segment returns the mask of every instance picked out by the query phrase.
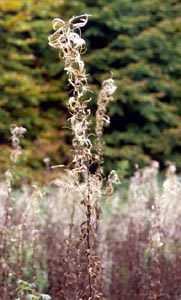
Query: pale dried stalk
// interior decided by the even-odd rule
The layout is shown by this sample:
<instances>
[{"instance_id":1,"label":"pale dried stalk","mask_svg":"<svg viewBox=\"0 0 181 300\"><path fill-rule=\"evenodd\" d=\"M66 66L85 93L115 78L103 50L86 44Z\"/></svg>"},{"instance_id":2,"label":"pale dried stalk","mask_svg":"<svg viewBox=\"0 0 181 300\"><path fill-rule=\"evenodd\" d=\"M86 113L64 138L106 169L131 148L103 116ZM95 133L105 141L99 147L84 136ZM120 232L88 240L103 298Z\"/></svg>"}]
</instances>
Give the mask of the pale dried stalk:
<instances>
[{"instance_id":1,"label":"pale dried stalk","mask_svg":"<svg viewBox=\"0 0 181 300\"><path fill-rule=\"evenodd\" d=\"M24 134L27 130L25 128L16 126L17 125L12 125L10 131L11 129L11 138L13 151L12 149L11 153L10 158L12 162L12 166L6 171L5 176L6 179L5 182L6 197L4 207L4 215L2 227L0 248L1 250L0 262L2 275L1 276L3 284L2 290L3 298L1 299L7 300L11 292L9 285L9 279L13 272L10 265L10 253L14 246L14 239L13 237L14 233L14 229L12 223L12 188L13 174L14 176L13 169L14 165L20 157L22 153L22 149L20 143L20 139ZM17 237L15 235L15 240Z\"/></svg>"},{"instance_id":2,"label":"pale dried stalk","mask_svg":"<svg viewBox=\"0 0 181 300\"><path fill-rule=\"evenodd\" d=\"M97 152L100 159L102 157L103 145L102 136L104 127L106 127L110 125L110 118L107 114L107 108L110 102L114 100L114 98L112 96L114 92L115 92L117 88L112 78L110 78L108 79L103 81L101 90L99 94L98 101L98 107L96 113L96 126L95 130L96 138L96 146Z\"/></svg>"},{"instance_id":3,"label":"pale dried stalk","mask_svg":"<svg viewBox=\"0 0 181 300\"><path fill-rule=\"evenodd\" d=\"M68 104L68 108L71 115L70 120L74 137L72 142L74 150L73 157L74 168L71 172L71 176L75 177L76 183L80 188L82 196L81 204L85 207L86 220L80 225L81 229L81 241L78 247L78 253L81 251L80 255L86 255L87 263L86 271L88 275L88 279L82 278L81 287L77 294L77 299L85 298L90 300L97 299L102 299L102 294L99 292L100 288L97 281L98 275L100 268L100 260L95 254L93 248L95 235L94 237L93 224L94 198L95 192L93 188L92 181L94 178L90 172L90 167L93 161L91 149L93 148L89 136L89 128L90 122L89 118L90 112L87 105L90 100L83 100L82 98L85 94L87 90L87 78L86 71L84 67L84 63L81 58L81 54L85 51L85 42L81 37L81 27L85 26L88 20L88 15L85 14L78 17L72 17L69 21L65 22L58 18L53 20L53 27L56 32L49 37L49 45L59 50L65 65L65 70L69 77L68 81L73 87L72 95L69 99ZM81 266L79 266L79 274L81 277ZM86 250L83 245L86 244Z\"/></svg>"}]
</instances>

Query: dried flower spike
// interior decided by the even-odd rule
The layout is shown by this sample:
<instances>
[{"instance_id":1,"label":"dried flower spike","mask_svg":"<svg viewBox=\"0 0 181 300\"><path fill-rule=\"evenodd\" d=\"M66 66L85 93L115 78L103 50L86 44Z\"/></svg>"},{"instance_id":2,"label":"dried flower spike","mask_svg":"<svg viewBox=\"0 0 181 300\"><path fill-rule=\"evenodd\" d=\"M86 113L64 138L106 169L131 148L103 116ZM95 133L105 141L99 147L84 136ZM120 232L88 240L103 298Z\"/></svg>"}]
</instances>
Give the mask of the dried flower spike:
<instances>
[{"instance_id":1,"label":"dried flower spike","mask_svg":"<svg viewBox=\"0 0 181 300\"><path fill-rule=\"evenodd\" d=\"M115 92L117 88L112 78L106 80L104 80L102 84L102 88L99 95L98 100L98 108L96 114L96 129L95 129L97 140L100 141L100 139L103 133L103 127L108 126L110 123L110 119L108 115L106 114L107 110L107 107L112 100L113 102L113 98L112 96L114 92Z\"/></svg>"},{"instance_id":2,"label":"dried flower spike","mask_svg":"<svg viewBox=\"0 0 181 300\"><path fill-rule=\"evenodd\" d=\"M63 58L65 66L65 70L67 73L69 78L68 81L72 85L73 89L73 96L70 97L68 101L68 108L71 115L70 119L72 131L73 131L74 137L72 142L74 150L74 154L73 161L75 164L74 172L77 171L77 174L81 174L85 173L84 165L91 161L91 148L92 146L89 137L88 130L90 123L89 119L90 111L87 107L87 103L91 100L82 100L82 96L86 93L87 89L87 78L86 71L84 67L84 63L81 58L82 51L85 51L85 41L81 37L81 32L80 28L86 25L88 18L88 13L77 17L73 17L65 23L63 20L57 18L53 20L53 27L56 31L48 38L50 46L59 49L61 57Z\"/></svg>"},{"instance_id":3,"label":"dried flower spike","mask_svg":"<svg viewBox=\"0 0 181 300\"><path fill-rule=\"evenodd\" d=\"M62 20L57 18L53 20L53 27L56 31L48 38L50 46L60 50L60 54L64 61L65 65L65 69L69 77L69 83L73 86L74 90L74 94L80 97L86 92L87 78L86 73L84 67L84 63L81 59L81 55L85 50L85 41L81 37L81 33L80 28L86 25L88 18L88 14L85 14L78 17L72 17L69 21L65 22Z\"/></svg>"},{"instance_id":4,"label":"dried flower spike","mask_svg":"<svg viewBox=\"0 0 181 300\"><path fill-rule=\"evenodd\" d=\"M17 162L22 153L22 149L20 145L20 138L23 137L24 134L27 130L23 127L19 127L15 125L12 125L10 129L11 133L11 138L13 150L12 150L10 158L13 162Z\"/></svg>"}]
</instances>

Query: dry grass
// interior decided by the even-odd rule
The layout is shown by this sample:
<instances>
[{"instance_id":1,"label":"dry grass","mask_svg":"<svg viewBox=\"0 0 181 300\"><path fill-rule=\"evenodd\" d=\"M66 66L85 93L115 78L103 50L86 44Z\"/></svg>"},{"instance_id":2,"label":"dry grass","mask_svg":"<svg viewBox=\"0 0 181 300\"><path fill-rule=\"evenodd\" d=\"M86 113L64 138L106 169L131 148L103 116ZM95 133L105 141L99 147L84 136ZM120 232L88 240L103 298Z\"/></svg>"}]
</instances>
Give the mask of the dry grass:
<instances>
[{"instance_id":1,"label":"dry grass","mask_svg":"<svg viewBox=\"0 0 181 300\"><path fill-rule=\"evenodd\" d=\"M179 300L181 293L180 281L181 277L181 246L180 242L181 230L180 220L181 214L181 184L175 173L169 173L160 189L151 165L143 170L137 170L129 185L128 199L123 201L121 197L121 188L110 200L102 199L101 204L103 212L100 218L95 248L97 255L94 259L101 265L98 278L103 295L101 299L137 299L168 299ZM81 254L80 250L82 223L85 213L85 208L78 203L81 197L79 189L75 194L76 187L67 175L61 175L61 178L50 184L43 192L37 187L23 186L16 196L11 191L10 204L7 211L7 203L8 191L6 182L1 183L0 203L1 207L0 242L1 259L0 290L1 299L8 300L18 297L16 290L18 280L23 280L37 285L39 292L51 295L53 299L81 299L79 292L82 288L78 277L86 278L87 268L86 256ZM152 183L157 184L154 195L149 191ZM153 177L144 183L147 170ZM139 192L139 197L134 194L134 185L136 180L135 193ZM22 299L28 299L24 295ZM174 167L170 166L170 170Z\"/></svg>"}]
</instances>

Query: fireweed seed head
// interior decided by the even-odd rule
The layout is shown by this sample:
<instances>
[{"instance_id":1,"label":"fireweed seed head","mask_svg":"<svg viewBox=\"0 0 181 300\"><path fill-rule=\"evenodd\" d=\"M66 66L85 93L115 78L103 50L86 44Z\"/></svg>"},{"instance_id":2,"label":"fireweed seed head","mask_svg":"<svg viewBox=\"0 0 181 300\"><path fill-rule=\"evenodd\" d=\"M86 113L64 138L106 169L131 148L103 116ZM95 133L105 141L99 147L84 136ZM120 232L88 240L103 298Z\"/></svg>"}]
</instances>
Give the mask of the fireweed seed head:
<instances>
[{"instance_id":1,"label":"fireweed seed head","mask_svg":"<svg viewBox=\"0 0 181 300\"><path fill-rule=\"evenodd\" d=\"M98 101L98 108L96 112L96 127L95 132L96 130L96 136L98 137L102 136L103 132L103 127L105 127L109 125L110 123L110 119L108 115L106 114L107 110L107 107L110 101L114 101L113 100L112 94L116 91L117 88L112 78L108 79L103 81L101 90L99 94Z\"/></svg>"},{"instance_id":2,"label":"fireweed seed head","mask_svg":"<svg viewBox=\"0 0 181 300\"><path fill-rule=\"evenodd\" d=\"M102 86L102 88L107 95L108 96L110 96L116 91L117 87L115 84L113 79L111 77L110 79L104 80Z\"/></svg>"},{"instance_id":3,"label":"fireweed seed head","mask_svg":"<svg viewBox=\"0 0 181 300\"><path fill-rule=\"evenodd\" d=\"M48 37L49 45L52 47L62 50L63 52L64 57L65 57L70 54L71 49L73 51L72 55L75 59L76 55L78 58L80 54L85 48L85 43L84 39L81 38L81 34L80 29L81 27L85 26L88 20L88 14L86 14L76 17L72 17L69 21L65 22L59 18L55 18L53 21L53 28L56 32L54 33Z\"/></svg>"},{"instance_id":4,"label":"fireweed seed head","mask_svg":"<svg viewBox=\"0 0 181 300\"><path fill-rule=\"evenodd\" d=\"M97 153L98 153L99 157L101 157L103 148L104 141L103 143L102 138L104 127L108 127L110 124L110 118L107 114L107 108L110 102L114 100L113 99L112 95L116 90L117 88L112 78L110 78L108 79L103 81L101 90L100 91L98 98L98 107L96 113L96 124L95 129L96 141L95 141Z\"/></svg>"},{"instance_id":5,"label":"fireweed seed head","mask_svg":"<svg viewBox=\"0 0 181 300\"><path fill-rule=\"evenodd\" d=\"M11 153L10 158L13 162L17 162L22 153L22 149L20 145L20 138L23 137L24 133L27 131L26 128L22 127L18 127L18 126L13 124L10 129L11 133L11 140L13 149Z\"/></svg>"}]
</instances>

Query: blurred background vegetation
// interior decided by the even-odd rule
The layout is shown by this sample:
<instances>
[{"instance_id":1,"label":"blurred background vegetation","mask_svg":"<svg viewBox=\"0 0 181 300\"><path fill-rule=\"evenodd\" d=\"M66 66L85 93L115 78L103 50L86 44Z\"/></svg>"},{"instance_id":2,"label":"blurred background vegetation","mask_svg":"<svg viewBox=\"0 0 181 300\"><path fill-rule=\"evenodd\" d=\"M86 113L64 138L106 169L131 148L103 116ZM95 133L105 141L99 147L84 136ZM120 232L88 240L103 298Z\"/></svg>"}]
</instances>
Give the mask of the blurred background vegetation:
<instances>
[{"instance_id":1,"label":"blurred background vegetation","mask_svg":"<svg viewBox=\"0 0 181 300\"><path fill-rule=\"evenodd\" d=\"M89 95L92 99L92 112L96 110L96 100L102 80L109 77L111 71L118 87L115 96L115 101L109 106L109 113L111 117L111 126L105 130L105 165L107 171L113 168L122 176L130 175L136 163L142 166L149 163L151 159L157 159L163 167L168 160L176 163L177 167L181 168L180 150L181 146L181 104L180 100L181 80L181 5L179 0L115 0L111 1L101 0L66 0L0 0L0 69L1 73L0 90L0 164L1 174L9 167L10 136L9 126L14 123L26 127L28 131L24 140L23 144L26 149L22 163L25 167L25 174L34 178L44 166L43 159L49 156L52 164L67 164L71 159L71 133L66 122L68 116L66 106L68 95L67 77L63 69L63 64L58 57L58 52L48 46L47 38L52 32L52 19L58 17L66 20L74 15L86 13L91 14L88 24L83 31L83 36L87 44L87 52L83 57L89 77L90 88L94 93Z\"/></svg>"}]
</instances>

